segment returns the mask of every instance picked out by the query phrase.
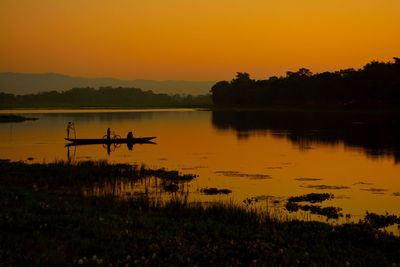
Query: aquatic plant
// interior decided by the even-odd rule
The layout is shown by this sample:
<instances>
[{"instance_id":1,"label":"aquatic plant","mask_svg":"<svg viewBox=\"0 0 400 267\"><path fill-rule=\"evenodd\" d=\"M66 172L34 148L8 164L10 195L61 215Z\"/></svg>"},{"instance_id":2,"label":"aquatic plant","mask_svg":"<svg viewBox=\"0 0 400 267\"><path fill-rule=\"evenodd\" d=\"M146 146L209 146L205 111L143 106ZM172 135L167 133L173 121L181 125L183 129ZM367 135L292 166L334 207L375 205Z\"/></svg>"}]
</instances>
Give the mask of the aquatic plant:
<instances>
[{"instance_id":1,"label":"aquatic plant","mask_svg":"<svg viewBox=\"0 0 400 267\"><path fill-rule=\"evenodd\" d=\"M372 188L361 188L360 190L364 191L368 191L374 194L385 194L383 193L389 190L385 189L379 188L374 188L370 187Z\"/></svg>"},{"instance_id":2,"label":"aquatic plant","mask_svg":"<svg viewBox=\"0 0 400 267\"><path fill-rule=\"evenodd\" d=\"M302 208L301 209L305 211L309 211L313 214L317 214L319 215L326 216L328 220L329 219L333 218L336 219L343 216L343 214L339 212L342 210L342 209L338 207L331 207L333 206L327 207L323 207L316 205L304 205L300 207Z\"/></svg>"},{"instance_id":3,"label":"aquatic plant","mask_svg":"<svg viewBox=\"0 0 400 267\"><path fill-rule=\"evenodd\" d=\"M266 174L253 174L243 173L236 171L216 171L213 173L224 175L222 176L237 177L241 177L253 179L271 179L271 176Z\"/></svg>"},{"instance_id":4,"label":"aquatic plant","mask_svg":"<svg viewBox=\"0 0 400 267\"><path fill-rule=\"evenodd\" d=\"M291 197L287 200L290 202L308 202L313 203L322 202L326 200L333 199L334 197L334 195L333 194L323 193L310 193L310 194L298 196Z\"/></svg>"},{"instance_id":5,"label":"aquatic plant","mask_svg":"<svg viewBox=\"0 0 400 267\"><path fill-rule=\"evenodd\" d=\"M367 210L366 215L364 218L364 221L372 225L377 228L381 228L389 226L395 224L400 224L400 216L393 215L389 215L387 212L385 215L379 215L375 213L369 213Z\"/></svg>"},{"instance_id":6,"label":"aquatic plant","mask_svg":"<svg viewBox=\"0 0 400 267\"><path fill-rule=\"evenodd\" d=\"M225 189L209 188L204 188L199 191L207 195L226 194L230 194L232 191L229 189Z\"/></svg>"},{"instance_id":7,"label":"aquatic plant","mask_svg":"<svg viewBox=\"0 0 400 267\"><path fill-rule=\"evenodd\" d=\"M335 195L326 193L310 193L310 194L298 196L290 197L287 202L285 206L286 210L293 212L297 212L298 210L309 211L311 212L309 213L325 216L329 219L333 218L336 219L344 215L340 212L342 209L338 207L322 207L318 205L307 205L309 204L302 205L297 203L300 202L320 203L326 200L333 199Z\"/></svg>"},{"instance_id":8,"label":"aquatic plant","mask_svg":"<svg viewBox=\"0 0 400 267\"><path fill-rule=\"evenodd\" d=\"M348 189L351 187L347 186L342 186L326 185L307 185L306 188L311 188L321 190L333 190Z\"/></svg>"},{"instance_id":9,"label":"aquatic plant","mask_svg":"<svg viewBox=\"0 0 400 267\"><path fill-rule=\"evenodd\" d=\"M320 178L314 178L302 177L298 177L300 178L295 178L295 180L300 181L318 181L323 179Z\"/></svg>"}]
</instances>

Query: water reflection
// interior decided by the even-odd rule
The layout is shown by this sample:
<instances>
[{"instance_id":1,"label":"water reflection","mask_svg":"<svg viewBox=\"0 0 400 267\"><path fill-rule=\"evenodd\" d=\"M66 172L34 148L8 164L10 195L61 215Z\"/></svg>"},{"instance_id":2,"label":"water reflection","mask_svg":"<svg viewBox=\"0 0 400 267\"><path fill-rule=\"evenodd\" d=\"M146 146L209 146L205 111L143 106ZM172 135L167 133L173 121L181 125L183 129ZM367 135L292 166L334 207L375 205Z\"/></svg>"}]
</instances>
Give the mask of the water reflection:
<instances>
[{"instance_id":1,"label":"water reflection","mask_svg":"<svg viewBox=\"0 0 400 267\"><path fill-rule=\"evenodd\" d=\"M328 144L337 144L342 143L346 146L360 148L364 150L366 154L373 158L377 158L387 156L393 156L396 163L400 162L400 124L400 113L361 113L339 112L267 112L235 111L214 111L212 114L212 123L215 128L221 131L232 130L236 130L238 139L247 139L255 135L265 134L269 133L278 138L286 138L298 146L300 150L312 149L313 144L323 143Z\"/></svg>"},{"instance_id":2,"label":"water reflection","mask_svg":"<svg viewBox=\"0 0 400 267\"><path fill-rule=\"evenodd\" d=\"M111 148L107 156L108 148L101 145L70 147L70 158L77 162L89 160L106 160L112 163L144 164L153 168L165 168L199 175L190 182L183 192L189 191L188 197L191 202L231 201L253 207L274 210L285 218L289 216L312 218L316 217L301 209L296 213L283 212L288 197L314 193L326 193L335 194L335 198L329 201L328 205L343 208L343 215L351 214L351 218L343 217L338 220L357 220L364 217L366 211L380 213L399 214L400 186L399 182L400 164L393 164L395 157L398 163L399 144L397 140L399 133L398 116L391 114L317 113L219 112L189 110L177 111L164 110L104 111L79 111L74 110L57 114L42 111L35 114L25 113L30 117L39 117L38 121L29 121L19 124L0 124L0 158L8 158L14 161L23 160L30 163L52 162L56 160L67 160L68 148L65 148L65 127L68 121L74 122L77 129L77 138L101 138L109 127L119 133L133 132L135 136L157 136L157 146L134 145L132 152L124 146ZM182 185L175 183L157 184L158 190L151 186L141 188L144 193L154 190L154 194L169 196L181 193ZM134 194L128 182L121 187L114 192L121 191L121 195ZM205 194L207 188L214 192L226 189L233 192L227 194Z\"/></svg>"},{"instance_id":3,"label":"water reflection","mask_svg":"<svg viewBox=\"0 0 400 267\"><path fill-rule=\"evenodd\" d=\"M112 154L110 153L115 151L123 145L126 144L127 149L131 151L132 151L134 146L145 144L156 144L155 142L149 141L145 141L147 142L135 143L130 142L124 143L106 143L100 144L72 143L66 144L65 146L67 149L67 156L68 162L73 162L76 158L76 153L77 147L89 146L95 145L103 147L107 153L107 155L111 155Z\"/></svg>"}]
</instances>

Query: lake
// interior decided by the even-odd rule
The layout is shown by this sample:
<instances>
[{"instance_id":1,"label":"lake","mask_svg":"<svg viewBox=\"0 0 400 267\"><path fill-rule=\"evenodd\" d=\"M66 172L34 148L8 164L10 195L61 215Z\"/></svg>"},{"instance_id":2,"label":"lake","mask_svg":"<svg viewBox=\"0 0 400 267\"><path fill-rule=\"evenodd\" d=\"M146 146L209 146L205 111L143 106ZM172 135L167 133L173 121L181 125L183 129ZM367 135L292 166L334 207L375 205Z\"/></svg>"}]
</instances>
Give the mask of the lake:
<instances>
[{"instance_id":1,"label":"lake","mask_svg":"<svg viewBox=\"0 0 400 267\"><path fill-rule=\"evenodd\" d=\"M183 186L179 192L191 201L230 201L251 207L260 207L271 210L283 217L324 220L323 216L310 216L307 212L291 213L284 211L284 204L288 197L312 193L329 193L334 195L334 199L326 201L322 205L340 207L344 216L336 222L357 221L365 215L365 211L400 215L400 114L328 112L319 113L307 112L276 112L216 111L189 109L97 110L4 110L0 113L17 113L30 117L36 117L40 120L17 123L0 123L0 158L30 162L51 162L57 160L83 161L88 160L106 160L112 163L144 164L153 168L163 168L198 175L196 179ZM156 136L155 144L135 144L131 151L126 145L106 147L95 145L65 147L66 127L69 121L74 122L77 138L101 138L109 127L124 138L130 130L135 137ZM157 181L123 188L122 193L146 187L167 198L177 193L162 192L156 185ZM201 190L212 187L232 190L232 194L206 195Z\"/></svg>"}]
</instances>

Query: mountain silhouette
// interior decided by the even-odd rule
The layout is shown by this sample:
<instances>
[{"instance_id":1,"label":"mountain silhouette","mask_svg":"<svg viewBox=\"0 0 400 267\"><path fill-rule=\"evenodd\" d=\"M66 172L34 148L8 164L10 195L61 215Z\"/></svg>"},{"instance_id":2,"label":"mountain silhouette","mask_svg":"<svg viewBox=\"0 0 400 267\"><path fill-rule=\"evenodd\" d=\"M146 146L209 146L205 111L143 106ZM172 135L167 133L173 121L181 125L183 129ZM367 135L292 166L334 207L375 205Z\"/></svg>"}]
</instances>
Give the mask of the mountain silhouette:
<instances>
[{"instance_id":1,"label":"mountain silhouette","mask_svg":"<svg viewBox=\"0 0 400 267\"><path fill-rule=\"evenodd\" d=\"M91 87L95 88L108 86L113 87L131 87L140 88L143 90L151 90L156 93L177 94L187 94L196 95L207 94L215 81L194 81L172 80L159 81L138 79L134 80L122 80L114 78L94 78L74 77L66 75L54 73L36 74L31 74L8 72L0 73L0 92L6 93L10 93L18 95L36 93L48 91L59 91L68 90L75 87Z\"/></svg>"}]
</instances>

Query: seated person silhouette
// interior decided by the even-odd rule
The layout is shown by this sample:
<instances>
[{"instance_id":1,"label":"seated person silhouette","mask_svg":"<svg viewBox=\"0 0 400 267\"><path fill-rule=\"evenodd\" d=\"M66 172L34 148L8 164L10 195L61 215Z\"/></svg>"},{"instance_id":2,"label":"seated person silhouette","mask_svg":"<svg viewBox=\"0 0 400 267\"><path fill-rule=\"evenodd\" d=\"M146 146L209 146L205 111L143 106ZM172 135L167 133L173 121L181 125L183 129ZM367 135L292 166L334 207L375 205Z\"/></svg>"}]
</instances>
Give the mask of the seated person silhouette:
<instances>
[{"instance_id":1,"label":"seated person silhouette","mask_svg":"<svg viewBox=\"0 0 400 267\"><path fill-rule=\"evenodd\" d=\"M129 142L133 140L133 135L131 130L127 135L127 141Z\"/></svg>"}]
</instances>

